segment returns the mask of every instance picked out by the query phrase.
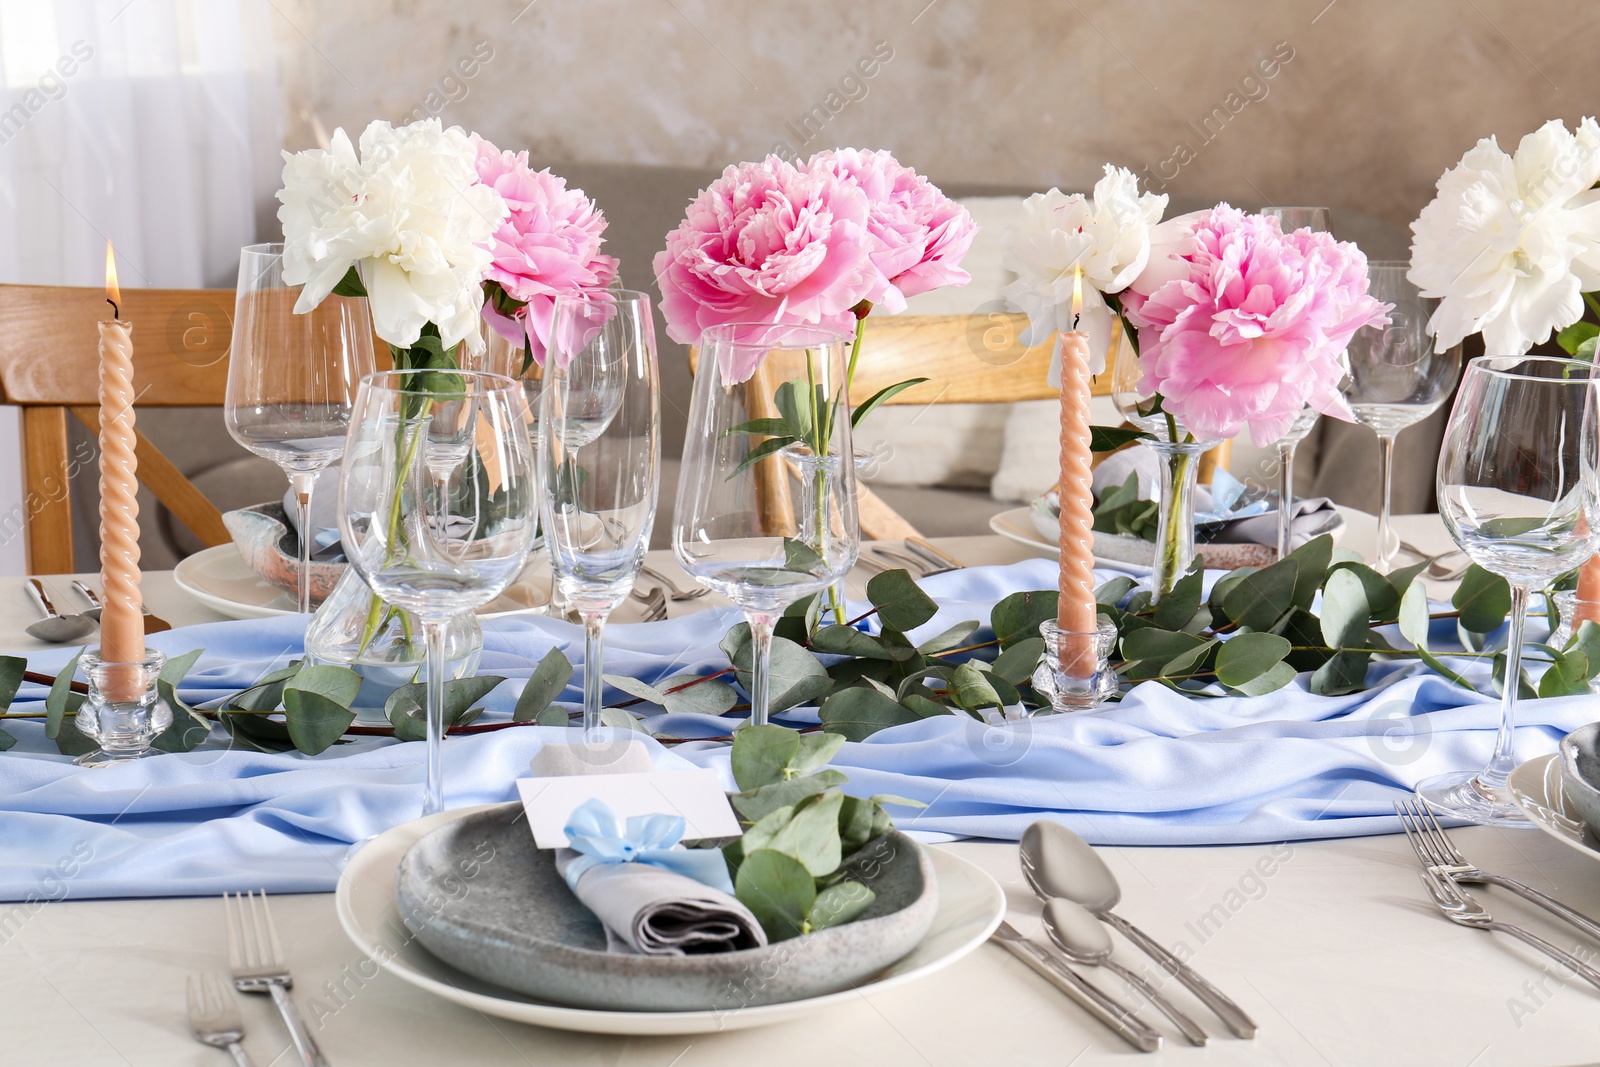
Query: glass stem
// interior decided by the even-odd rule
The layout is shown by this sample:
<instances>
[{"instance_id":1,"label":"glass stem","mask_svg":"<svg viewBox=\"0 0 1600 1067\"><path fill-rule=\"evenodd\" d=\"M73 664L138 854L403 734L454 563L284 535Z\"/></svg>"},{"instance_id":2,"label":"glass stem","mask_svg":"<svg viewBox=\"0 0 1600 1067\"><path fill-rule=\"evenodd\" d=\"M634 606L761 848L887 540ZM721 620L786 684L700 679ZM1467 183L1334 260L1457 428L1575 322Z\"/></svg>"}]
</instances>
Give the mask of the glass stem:
<instances>
[{"instance_id":1,"label":"glass stem","mask_svg":"<svg viewBox=\"0 0 1600 1067\"><path fill-rule=\"evenodd\" d=\"M1510 632L1502 694L1502 714L1494 751L1489 763L1477 776L1479 784L1497 793L1502 792L1509 776L1516 766L1514 734L1518 693L1521 671L1522 644L1530 591L1526 584L1511 582Z\"/></svg>"},{"instance_id":2,"label":"glass stem","mask_svg":"<svg viewBox=\"0 0 1600 1067\"><path fill-rule=\"evenodd\" d=\"M1396 548L1391 527L1393 454L1396 435L1379 433L1381 499L1380 504L1376 570L1386 574L1391 568Z\"/></svg>"},{"instance_id":3,"label":"glass stem","mask_svg":"<svg viewBox=\"0 0 1600 1067\"><path fill-rule=\"evenodd\" d=\"M317 472L296 471L289 474L290 484L295 497L299 538L298 610L302 614L311 612L311 596L310 565L314 532L311 528L311 501L317 478Z\"/></svg>"},{"instance_id":4,"label":"glass stem","mask_svg":"<svg viewBox=\"0 0 1600 1067\"><path fill-rule=\"evenodd\" d=\"M426 674L426 771L423 816L429 816L443 810L442 747L444 732L444 697L446 662L445 648L447 623L443 620L429 619L423 622L427 651Z\"/></svg>"},{"instance_id":5,"label":"glass stem","mask_svg":"<svg viewBox=\"0 0 1600 1067\"><path fill-rule=\"evenodd\" d=\"M759 726L767 724L769 712L769 683L770 661L773 633L777 617L773 614L747 611L746 616L751 629L751 649L750 724Z\"/></svg>"},{"instance_id":6,"label":"glass stem","mask_svg":"<svg viewBox=\"0 0 1600 1067\"><path fill-rule=\"evenodd\" d=\"M584 730L586 739L596 739L602 724L603 650L603 637L606 614L599 612L582 612L585 634L584 679Z\"/></svg>"},{"instance_id":7,"label":"glass stem","mask_svg":"<svg viewBox=\"0 0 1600 1067\"><path fill-rule=\"evenodd\" d=\"M1291 551L1291 543L1294 491L1294 458L1298 441L1288 441L1278 443L1277 449L1279 457L1279 507L1277 553L1280 560L1286 557Z\"/></svg>"},{"instance_id":8,"label":"glass stem","mask_svg":"<svg viewBox=\"0 0 1600 1067\"><path fill-rule=\"evenodd\" d=\"M1151 577L1151 603L1158 603L1188 571L1194 559L1194 499L1197 481L1199 455L1191 448L1169 447L1159 442L1156 449L1161 458L1160 471L1158 522L1154 571Z\"/></svg>"}]
</instances>

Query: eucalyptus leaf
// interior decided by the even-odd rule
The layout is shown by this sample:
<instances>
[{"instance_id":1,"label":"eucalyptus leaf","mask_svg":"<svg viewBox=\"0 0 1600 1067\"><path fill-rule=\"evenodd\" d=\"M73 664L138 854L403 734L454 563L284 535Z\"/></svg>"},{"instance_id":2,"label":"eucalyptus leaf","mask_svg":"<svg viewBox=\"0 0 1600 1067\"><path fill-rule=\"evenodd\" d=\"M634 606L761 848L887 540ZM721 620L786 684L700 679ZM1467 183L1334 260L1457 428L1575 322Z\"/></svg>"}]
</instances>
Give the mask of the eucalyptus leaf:
<instances>
[{"instance_id":1,"label":"eucalyptus leaf","mask_svg":"<svg viewBox=\"0 0 1600 1067\"><path fill-rule=\"evenodd\" d=\"M1478 634L1490 634L1504 624L1511 608L1510 586L1505 578L1487 571L1474 563L1469 566L1452 598L1452 603L1460 613L1459 625L1468 631Z\"/></svg>"},{"instance_id":2,"label":"eucalyptus leaf","mask_svg":"<svg viewBox=\"0 0 1600 1067\"><path fill-rule=\"evenodd\" d=\"M1044 642L1042 637L1025 638L1013 644L998 655L991 666L991 672L1014 685L1020 685L1029 680L1037 667L1044 652Z\"/></svg>"},{"instance_id":3,"label":"eucalyptus leaf","mask_svg":"<svg viewBox=\"0 0 1600 1067\"><path fill-rule=\"evenodd\" d=\"M395 731L395 738L404 741L417 741L426 739L426 682L413 682L396 688L385 701L385 714ZM444 686L443 724L445 731L461 723L474 706L506 679L499 676L478 676L448 680Z\"/></svg>"},{"instance_id":4,"label":"eucalyptus leaf","mask_svg":"<svg viewBox=\"0 0 1600 1067\"><path fill-rule=\"evenodd\" d=\"M1281 662L1274 665L1261 675L1232 687L1236 692L1248 697L1262 696L1280 689L1294 681L1297 676L1295 668L1286 662Z\"/></svg>"},{"instance_id":5,"label":"eucalyptus leaf","mask_svg":"<svg viewBox=\"0 0 1600 1067\"><path fill-rule=\"evenodd\" d=\"M998 602L991 611L991 626L1003 650L1023 639L1040 636L1040 623L1057 617L1058 595L1055 591L1024 591L1010 594Z\"/></svg>"},{"instance_id":6,"label":"eucalyptus leaf","mask_svg":"<svg viewBox=\"0 0 1600 1067\"><path fill-rule=\"evenodd\" d=\"M1409 583L1401 599L1398 615L1398 624L1401 635L1419 649L1427 649L1431 624L1428 599L1425 587L1416 583Z\"/></svg>"},{"instance_id":7,"label":"eucalyptus leaf","mask_svg":"<svg viewBox=\"0 0 1600 1067\"><path fill-rule=\"evenodd\" d=\"M1541 697L1591 695L1592 691L1589 686L1590 666L1587 655L1583 651L1574 650L1564 653L1552 650L1553 662L1540 679L1537 693Z\"/></svg>"},{"instance_id":8,"label":"eucalyptus leaf","mask_svg":"<svg viewBox=\"0 0 1600 1067\"><path fill-rule=\"evenodd\" d=\"M325 665L303 667L283 691L285 722L289 737L297 750L312 756L322 752L339 740L355 719L355 713L348 708L362 684L360 676L348 668Z\"/></svg>"},{"instance_id":9,"label":"eucalyptus leaf","mask_svg":"<svg viewBox=\"0 0 1600 1067\"><path fill-rule=\"evenodd\" d=\"M601 708L601 722L603 726L619 729L626 729L643 733L648 733L638 718L634 716L624 709L612 707Z\"/></svg>"},{"instance_id":10,"label":"eucalyptus leaf","mask_svg":"<svg viewBox=\"0 0 1600 1067\"><path fill-rule=\"evenodd\" d=\"M810 651L792 641L775 636L772 641L769 676L769 713L776 714L793 707L820 699L833 688L833 681L824 667ZM735 668L738 681L748 694L751 686L750 630L747 623L741 623L728 630L720 645Z\"/></svg>"},{"instance_id":11,"label":"eucalyptus leaf","mask_svg":"<svg viewBox=\"0 0 1600 1067\"><path fill-rule=\"evenodd\" d=\"M992 679L971 660L955 668L951 698L958 707L970 712L985 707L1004 708L1006 704L992 683Z\"/></svg>"},{"instance_id":12,"label":"eucalyptus leaf","mask_svg":"<svg viewBox=\"0 0 1600 1067\"><path fill-rule=\"evenodd\" d=\"M960 647L968 641L981 624L976 619L957 623L939 634L920 643L915 650L925 655L932 655Z\"/></svg>"},{"instance_id":13,"label":"eucalyptus leaf","mask_svg":"<svg viewBox=\"0 0 1600 1067\"><path fill-rule=\"evenodd\" d=\"M851 626L831 624L819 628L811 640L811 649L815 652L850 656L858 658L892 660L909 658L901 650L891 648L876 636L865 633Z\"/></svg>"},{"instance_id":14,"label":"eucalyptus leaf","mask_svg":"<svg viewBox=\"0 0 1600 1067\"><path fill-rule=\"evenodd\" d=\"M295 750L295 746L285 725L270 718L266 714L255 712L222 713L218 718L234 743L256 751L278 753Z\"/></svg>"},{"instance_id":15,"label":"eucalyptus leaf","mask_svg":"<svg viewBox=\"0 0 1600 1067\"><path fill-rule=\"evenodd\" d=\"M1349 570L1341 569L1330 574L1323 590L1321 624L1323 636L1328 645L1335 649L1358 648L1364 645L1369 628L1370 609L1362 580Z\"/></svg>"},{"instance_id":16,"label":"eucalyptus leaf","mask_svg":"<svg viewBox=\"0 0 1600 1067\"><path fill-rule=\"evenodd\" d=\"M1257 679L1279 665L1291 651L1290 642L1274 633L1248 632L1236 635L1222 644L1218 654L1216 672L1219 681L1232 688L1240 688ZM1291 667L1290 676L1294 673Z\"/></svg>"},{"instance_id":17,"label":"eucalyptus leaf","mask_svg":"<svg viewBox=\"0 0 1600 1067\"><path fill-rule=\"evenodd\" d=\"M872 689L863 687L853 687L834 692L821 704L820 715L824 731L840 735L847 740L860 741L885 728L921 720L922 716Z\"/></svg>"},{"instance_id":18,"label":"eucalyptus leaf","mask_svg":"<svg viewBox=\"0 0 1600 1067\"><path fill-rule=\"evenodd\" d=\"M889 570L873 576L868 582L866 591L869 600L877 610L883 625L904 633L916 628L931 620L938 610L938 605L918 587L905 570Z\"/></svg>"},{"instance_id":19,"label":"eucalyptus leaf","mask_svg":"<svg viewBox=\"0 0 1600 1067\"><path fill-rule=\"evenodd\" d=\"M677 714L697 714L711 716L720 716L732 710L739 703L739 696L731 686L719 680L699 681L689 684L690 678L674 678L663 684L664 707L667 712Z\"/></svg>"},{"instance_id":20,"label":"eucalyptus leaf","mask_svg":"<svg viewBox=\"0 0 1600 1067\"><path fill-rule=\"evenodd\" d=\"M1294 606L1310 611L1317 591L1325 582L1334 551L1333 540L1331 534L1322 534L1296 548L1283 560L1272 566L1276 567L1292 561L1296 566L1296 583L1293 595Z\"/></svg>"},{"instance_id":21,"label":"eucalyptus leaf","mask_svg":"<svg viewBox=\"0 0 1600 1067\"><path fill-rule=\"evenodd\" d=\"M603 680L607 684L626 693L632 697L659 706L664 705L666 698L664 693L654 686L626 675L604 675Z\"/></svg>"},{"instance_id":22,"label":"eucalyptus leaf","mask_svg":"<svg viewBox=\"0 0 1600 1067\"><path fill-rule=\"evenodd\" d=\"M839 819L843 794L837 790L829 790L800 800L792 809L778 809L760 820L745 833L742 846L748 853L768 849L784 853L800 861L814 877L826 876L837 869L842 859Z\"/></svg>"},{"instance_id":23,"label":"eucalyptus leaf","mask_svg":"<svg viewBox=\"0 0 1600 1067\"><path fill-rule=\"evenodd\" d=\"M1097 588L1095 595L1098 604L1115 607L1120 605L1125 598L1138 586L1137 580L1127 576L1119 576L1108 581Z\"/></svg>"},{"instance_id":24,"label":"eucalyptus leaf","mask_svg":"<svg viewBox=\"0 0 1600 1067\"><path fill-rule=\"evenodd\" d=\"M783 807L792 807L806 797L846 783L847 777L833 768L825 768L812 774L772 783L750 792L732 794L729 799L738 814L747 821L754 822Z\"/></svg>"},{"instance_id":25,"label":"eucalyptus leaf","mask_svg":"<svg viewBox=\"0 0 1600 1067\"><path fill-rule=\"evenodd\" d=\"M62 729L63 722L69 710L70 697L79 696L81 701L81 695L72 693L71 685L84 650L80 649L60 670L53 681L46 699L46 718L45 731L47 739L56 740ZM75 710L77 704L70 704L70 710Z\"/></svg>"},{"instance_id":26,"label":"eucalyptus leaf","mask_svg":"<svg viewBox=\"0 0 1600 1067\"><path fill-rule=\"evenodd\" d=\"M736 731L730 753L730 763L735 782L743 793L749 793L786 779L788 767L799 751L801 735L796 731L772 724L757 725L749 724Z\"/></svg>"},{"instance_id":27,"label":"eucalyptus leaf","mask_svg":"<svg viewBox=\"0 0 1600 1067\"><path fill-rule=\"evenodd\" d=\"M516 722L535 720L543 721L541 716L561 694L574 674L574 668L564 652L559 648L552 647L541 660L524 685L516 703L512 718Z\"/></svg>"},{"instance_id":28,"label":"eucalyptus leaf","mask_svg":"<svg viewBox=\"0 0 1600 1067\"><path fill-rule=\"evenodd\" d=\"M1152 620L1155 626L1170 630L1179 630L1184 628L1199 608L1202 601L1202 587L1204 572L1203 563L1198 558L1190 570L1176 582L1170 592L1164 594L1154 609Z\"/></svg>"},{"instance_id":29,"label":"eucalyptus leaf","mask_svg":"<svg viewBox=\"0 0 1600 1067\"><path fill-rule=\"evenodd\" d=\"M1356 691L1364 687L1367 668L1371 656L1371 652L1342 651L1335 654L1313 673L1309 685L1310 693L1323 696L1340 696Z\"/></svg>"},{"instance_id":30,"label":"eucalyptus leaf","mask_svg":"<svg viewBox=\"0 0 1600 1067\"><path fill-rule=\"evenodd\" d=\"M1370 618L1377 620L1393 619L1399 603L1399 596L1389 579L1364 563L1339 563L1331 569L1329 576L1340 571L1346 571L1354 575L1360 580L1368 605Z\"/></svg>"},{"instance_id":31,"label":"eucalyptus leaf","mask_svg":"<svg viewBox=\"0 0 1600 1067\"><path fill-rule=\"evenodd\" d=\"M1464 689L1475 692L1475 687L1466 679L1458 673L1450 669L1434 655L1426 649L1419 646L1417 650L1418 655L1422 662L1441 676Z\"/></svg>"},{"instance_id":32,"label":"eucalyptus leaf","mask_svg":"<svg viewBox=\"0 0 1600 1067\"><path fill-rule=\"evenodd\" d=\"M1425 570L1433 560L1425 559L1420 562L1403 568L1399 568L1388 573L1386 579L1398 597L1403 597L1413 584L1417 576Z\"/></svg>"},{"instance_id":33,"label":"eucalyptus leaf","mask_svg":"<svg viewBox=\"0 0 1600 1067\"><path fill-rule=\"evenodd\" d=\"M1122 654L1127 661L1151 661L1163 664L1180 655L1195 650L1206 643L1204 639L1189 634L1149 628L1135 631L1122 639Z\"/></svg>"},{"instance_id":34,"label":"eucalyptus leaf","mask_svg":"<svg viewBox=\"0 0 1600 1067\"><path fill-rule=\"evenodd\" d=\"M809 871L795 858L770 849L757 849L744 853L735 882L736 896L757 918L772 943L800 936L816 901L815 881Z\"/></svg>"},{"instance_id":35,"label":"eucalyptus leaf","mask_svg":"<svg viewBox=\"0 0 1600 1067\"><path fill-rule=\"evenodd\" d=\"M1268 567L1248 575L1232 586L1223 598L1222 606L1225 616L1242 627L1263 631L1271 629L1277 621L1297 605L1298 563L1292 555Z\"/></svg>"},{"instance_id":36,"label":"eucalyptus leaf","mask_svg":"<svg viewBox=\"0 0 1600 1067\"><path fill-rule=\"evenodd\" d=\"M863 883L852 879L825 888L817 896L807 920L807 925L812 932L848 923L857 918L869 908L875 899L875 893Z\"/></svg>"},{"instance_id":37,"label":"eucalyptus leaf","mask_svg":"<svg viewBox=\"0 0 1600 1067\"><path fill-rule=\"evenodd\" d=\"M24 679L27 664L25 658L13 656L0 656L0 711L9 709Z\"/></svg>"}]
</instances>

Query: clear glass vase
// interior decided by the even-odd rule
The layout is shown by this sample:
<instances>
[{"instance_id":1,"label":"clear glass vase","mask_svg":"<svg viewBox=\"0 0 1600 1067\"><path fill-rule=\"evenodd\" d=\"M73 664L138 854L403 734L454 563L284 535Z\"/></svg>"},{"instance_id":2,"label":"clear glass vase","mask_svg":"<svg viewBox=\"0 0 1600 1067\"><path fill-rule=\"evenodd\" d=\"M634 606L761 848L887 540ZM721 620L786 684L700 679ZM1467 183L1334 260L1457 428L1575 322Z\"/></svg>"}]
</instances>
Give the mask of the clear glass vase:
<instances>
[{"instance_id":1,"label":"clear glass vase","mask_svg":"<svg viewBox=\"0 0 1600 1067\"><path fill-rule=\"evenodd\" d=\"M388 606L374 594L354 567L349 567L307 626L305 641L307 663L350 667L364 679L353 706L361 722L385 721L384 704L396 688L423 679L427 651L421 622L408 613ZM446 632L445 656L447 680L470 676L476 671L482 651L482 631L476 615L469 613L452 618Z\"/></svg>"},{"instance_id":2,"label":"clear glass vase","mask_svg":"<svg viewBox=\"0 0 1600 1067\"><path fill-rule=\"evenodd\" d=\"M1216 442L1175 441L1158 438L1140 443L1156 453L1160 461L1158 491L1158 524L1154 564L1150 584L1152 603L1159 602L1189 570L1195 555L1195 498L1200 458Z\"/></svg>"}]
</instances>

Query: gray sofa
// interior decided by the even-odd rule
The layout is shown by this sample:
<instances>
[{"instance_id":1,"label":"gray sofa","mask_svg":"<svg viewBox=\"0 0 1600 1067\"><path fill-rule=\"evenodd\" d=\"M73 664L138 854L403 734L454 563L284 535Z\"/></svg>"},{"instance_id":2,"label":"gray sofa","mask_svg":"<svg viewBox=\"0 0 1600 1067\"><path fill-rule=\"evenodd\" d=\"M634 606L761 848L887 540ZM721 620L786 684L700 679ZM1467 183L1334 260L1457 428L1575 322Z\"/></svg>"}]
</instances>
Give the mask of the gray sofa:
<instances>
[{"instance_id":1,"label":"gray sofa","mask_svg":"<svg viewBox=\"0 0 1600 1067\"><path fill-rule=\"evenodd\" d=\"M596 200L609 219L607 251L620 257L623 282L630 287L654 290L651 260L680 219L689 200L718 173L713 170L617 164L566 164L551 167ZM216 409L153 409L140 412L140 426L222 511L282 496L284 478L274 465L247 454L229 438ZM1314 439L1306 444L1297 467L1304 488L1371 511L1377 509L1375 447L1369 432L1324 421ZM937 487L880 486L880 495L914 524L931 536L986 532L989 516L1014 505L998 503L983 490ZM655 543L662 546L668 536L677 465L686 426L691 377L684 348L668 339L658 317L657 336L662 371L664 483ZM1431 507L1432 465L1440 430L1437 426L1409 431L1397 480L1396 507L1403 512ZM178 559L200 547L199 542L146 494L142 520L145 565L153 569L171 567ZM1361 214L1335 209L1336 227L1341 237L1357 241L1373 258L1405 258L1407 234ZM76 548L79 561L91 560L97 551L94 479L90 471L73 483ZM944 190L956 197L1027 195L1032 189L950 184ZM1169 215L1206 206L1201 198L1173 198ZM233 278L218 278L211 284L231 287Z\"/></svg>"}]
</instances>

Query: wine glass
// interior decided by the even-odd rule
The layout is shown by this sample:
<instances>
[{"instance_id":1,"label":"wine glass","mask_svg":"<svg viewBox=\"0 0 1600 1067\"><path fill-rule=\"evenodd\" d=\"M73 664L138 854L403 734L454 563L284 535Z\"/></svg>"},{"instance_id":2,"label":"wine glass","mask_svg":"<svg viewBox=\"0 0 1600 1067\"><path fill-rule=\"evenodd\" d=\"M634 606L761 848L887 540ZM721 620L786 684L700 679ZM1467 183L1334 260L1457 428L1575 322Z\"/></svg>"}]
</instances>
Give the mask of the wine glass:
<instances>
[{"instance_id":1,"label":"wine glass","mask_svg":"<svg viewBox=\"0 0 1600 1067\"><path fill-rule=\"evenodd\" d=\"M1278 559L1289 555L1294 511L1294 460L1298 444L1310 433L1320 415L1318 411L1308 405L1301 411L1285 434L1276 443L1279 461ZM1262 208L1261 215L1278 219L1281 231L1288 233L1301 229L1331 233L1331 213L1328 207L1303 206L1273 207Z\"/></svg>"},{"instance_id":2,"label":"wine glass","mask_svg":"<svg viewBox=\"0 0 1600 1067\"><path fill-rule=\"evenodd\" d=\"M707 330L702 337L671 535L676 559L697 581L742 607L751 630L751 724L766 724L770 704L768 689L771 643L776 621L787 606L840 580L853 568L859 549L853 454L845 367L846 335L818 327L728 323Z\"/></svg>"},{"instance_id":3,"label":"wine glass","mask_svg":"<svg viewBox=\"0 0 1600 1067\"><path fill-rule=\"evenodd\" d=\"M380 599L421 619L427 646L427 766L423 815L435 814L443 808L441 749L446 674L445 642L448 621L492 601L521 570L532 542L537 520L530 446L524 424L521 387L506 377L482 372L415 369L372 374L363 380L356 401L340 477L340 524L346 554Z\"/></svg>"},{"instance_id":4,"label":"wine glass","mask_svg":"<svg viewBox=\"0 0 1600 1067\"><path fill-rule=\"evenodd\" d=\"M1515 766L1514 731L1524 625L1530 591L1581 565L1594 552L1598 518L1596 492L1597 429L1595 406L1599 391L1591 363L1533 356L1483 356L1469 362L1444 435L1436 482L1441 515L1452 538L1474 563L1507 579L1511 589L1510 632L1503 683L1502 717L1492 758L1483 770L1439 775L1418 785L1417 794L1440 813L1476 823L1528 825L1509 797L1505 781Z\"/></svg>"},{"instance_id":5,"label":"wine glass","mask_svg":"<svg viewBox=\"0 0 1600 1067\"><path fill-rule=\"evenodd\" d=\"M585 630L584 687L584 736L591 736L601 725L601 697L603 682L603 630L609 614L631 591L647 551L656 510L660 476L659 377L650 297L641 291L609 290L557 297L541 401L539 461L544 484L542 520L559 596L581 617Z\"/></svg>"},{"instance_id":6,"label":"wine glass","mask_svg":"<svg viewBox=\"0 0 1600 1067\"><path fill-rule=\"evenodd\" d=\"M359 383L374 370L371 318L366 299L330 295L308 313L295 313L294 306L301 292L283 281L283 244L257 244L242 248L224 410L226 425L233 438L251 452L275 462L287 475L295 497L300 551L298 611L310 612L310 564L313 542L311 500L319 472L342 456Z\"/></svg>"},{"instance_id":7,"label":"wine glass","mask_svg":"<svg viewBox=\"0 0 1600 1067\"><path fill-rule=\"evenodd\" d=\"M1369 261L1369 293L1380 301L1394 305L1388 325L1362 327L1352 337L1348 347L1349 375L1340 386L1358 422L1373 429L1379 441L1381 493L1376 570L1388 572L1399 543L1391 528L1392 478L1395 439L1400 431L1432 414L1448 398L1460 374L1461 346L1437 354L1427 324L1439 301L1423 297L1417 287L1406 278L1410 263L1399 261Z\"/></svg>"}]
</instances>

